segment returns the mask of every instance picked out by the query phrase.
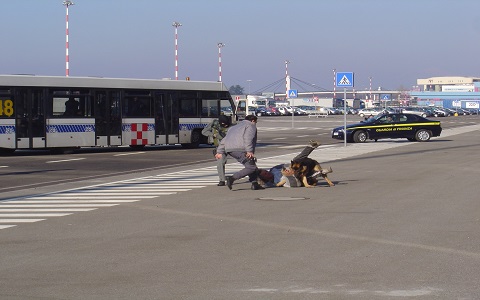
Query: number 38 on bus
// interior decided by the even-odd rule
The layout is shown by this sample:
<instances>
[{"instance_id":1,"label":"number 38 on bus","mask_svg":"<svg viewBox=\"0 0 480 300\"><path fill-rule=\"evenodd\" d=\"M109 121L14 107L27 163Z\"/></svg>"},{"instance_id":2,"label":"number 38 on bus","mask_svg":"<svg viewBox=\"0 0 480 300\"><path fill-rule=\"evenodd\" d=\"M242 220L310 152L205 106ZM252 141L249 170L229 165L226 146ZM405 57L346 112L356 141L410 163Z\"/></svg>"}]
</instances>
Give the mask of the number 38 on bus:
<instances>
[{"instance_id":1,"label":"number 38 on bus","mask_svg":"<svg viewBox=\"0 0 480 300\"><path fill-rule=\"evenodd\" d=\"M0 75L0 152L10 152L16 149L44 149L90 147L101 146L105 147L126 145L136 147L143 147L149 145L168 145L179 144L188 148L195 148L200 144L209 142L200 132L210 122L226 111L235 112L234 103L228 90L222 82L167 80L128 79L77 77L33 76L21 75ZM237 116L230 114L233 123Z\"/></svg>"}]
</instances>

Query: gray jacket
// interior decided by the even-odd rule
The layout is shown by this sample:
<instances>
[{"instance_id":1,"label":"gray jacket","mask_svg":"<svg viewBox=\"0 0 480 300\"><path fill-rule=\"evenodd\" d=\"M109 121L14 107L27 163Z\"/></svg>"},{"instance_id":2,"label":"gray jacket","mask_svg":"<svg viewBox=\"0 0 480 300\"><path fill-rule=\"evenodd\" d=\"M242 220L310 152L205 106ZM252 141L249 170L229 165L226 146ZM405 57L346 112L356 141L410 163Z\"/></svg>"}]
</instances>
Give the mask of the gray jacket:
<instances>
[{"instance_id":1,"label":"gray jacket","mask_svg":"<svg viewBox=\"0 0 480 300\"><path fill-rule=\"evenodd\" d=\"M224 154L230 152L250 152L254 153L257 139L257 131L256 124L248 120L243 120L236 125L231 127L228 131L226 135L221 141L217 149L217 153Z\"/></svg>"}]
</instances>

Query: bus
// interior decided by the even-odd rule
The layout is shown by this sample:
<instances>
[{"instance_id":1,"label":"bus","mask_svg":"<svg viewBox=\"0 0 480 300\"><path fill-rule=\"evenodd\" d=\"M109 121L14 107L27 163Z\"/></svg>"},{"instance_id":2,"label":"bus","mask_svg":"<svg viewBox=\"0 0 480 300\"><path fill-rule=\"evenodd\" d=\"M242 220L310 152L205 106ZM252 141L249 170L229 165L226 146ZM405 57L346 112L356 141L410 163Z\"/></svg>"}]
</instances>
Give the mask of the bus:
<instances>
[{"instance_id":1,"label":"bus","mask_svg":"<svg viewBox=\"0 0 480 300\"><path fill-rule=\"evenodd\" d=\"M229 107L235 112L235 105L226 86L220 82L169 80L162 80L117 78L75 77L21 75L0 75L0 152L12 152L18 149L67 149L83 147L103 147L122 146L143 147L149 145L170 145L179 144L187 148L197 148L201 143L210 143L201 133L203 128L222 113L221 107ZM237 121L234 114L229 116L232 122Z\"/></svg>"}]
</instances>

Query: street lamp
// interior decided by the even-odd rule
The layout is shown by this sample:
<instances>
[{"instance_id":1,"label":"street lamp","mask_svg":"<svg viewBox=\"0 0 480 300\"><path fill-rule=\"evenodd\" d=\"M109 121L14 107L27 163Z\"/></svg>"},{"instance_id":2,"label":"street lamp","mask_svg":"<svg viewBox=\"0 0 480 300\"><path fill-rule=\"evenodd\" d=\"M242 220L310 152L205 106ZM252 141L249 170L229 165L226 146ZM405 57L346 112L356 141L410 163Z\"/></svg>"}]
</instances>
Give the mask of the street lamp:
<instances>
[{"instance_id":1,"label":"street lamp","mask_svg":"<svg viewBox=\"0 0 480 300\"><path fill-rule=\"evenodd\" d=\"M65 1L63 1L63 5L66 6L66 75L68 78L69 74L69 6L73 5L75 4L71 1L67 0Z\"/></svg>"},{"instance_id":2,"label":"street lamp","mask_svg":"<svg viewBox=\"0 0 480 300\"><path fill-rule=\"evenodd\" d=\"M172 26L175 28L175 79L178 80L178 27L182 26L182 24L178 22L173 22Z\"/></svg>"},{"instance_id":3,"label":"street lamp","mask_svg":"<svg viewBox=\"0 0 480 300\"><path fill-rule=\"evenodd\" d=\"M221 67L222 69L221 62L221 48L222 48L226 45L223 43L217 43L218 51L218 55L219 71L219 80L217 81L222 82L222 72Z\"/></svg>"},{"instance_id":4,"label":"street lamp","mask_svg":"<svg viewBox=\"0 0 480 300\"><path fill-rule=\"evenodd\" d=\"M248 83L248 94L252 93L251 92L251 84L252 80L246 80Z\"/></svg>"}]
</instances>

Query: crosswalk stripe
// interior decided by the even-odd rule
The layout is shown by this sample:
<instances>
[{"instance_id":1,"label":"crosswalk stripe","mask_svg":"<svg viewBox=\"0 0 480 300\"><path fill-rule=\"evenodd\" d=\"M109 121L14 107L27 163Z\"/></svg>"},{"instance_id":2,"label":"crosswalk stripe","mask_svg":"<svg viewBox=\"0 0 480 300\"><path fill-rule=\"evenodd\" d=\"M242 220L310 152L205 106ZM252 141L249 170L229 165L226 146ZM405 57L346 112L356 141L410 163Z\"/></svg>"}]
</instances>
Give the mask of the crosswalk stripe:
<instances>
[{"instance_id":1,"label":"crosswalk stripe","mask_svg":"<svg viewBox=\"0 0 480 300\"><path fill-rule=\"evenodd\" d=\"M91 199L91 197L89 196L69 196L65 194L54 195L48 196L41 196L25 198L26 199ZM146 196L137 195L133 196L115 196L115 198L127 199L130 198L134 198L147 199L156 197L154 196ZM110 199L113 197L111 196L95 196L96 199ZM157 193L160 195L170 195L173 193Z\"/></svg>"},{"instance_id":2,"label":"crosswalk stripe","mask_svg":"<svg viewBox=\"0 0 480 300\"><path fill-rule=\"evenodd\" d=\"M15 208L11 208L13 209L8 208L4 209L5 208L0 208L0 212L51 212L64 212L73 211L77 212L84 211L91 211L96 209L98 208L47 208L21 208L23 209Z\"/></svg>"},{"instance_id":3,"label":"crosswalk stripe","mask_svg":"<svg viewBox=\"0 0 480 300\"><path fill-rule=\"evenodd\" d=\"M137 202L141 200L11 200L13 201L8 201L7 203L23 204L27 204L48 203L60 203L58 204L67 203L126 203Z\"/></svg>"},{"instance_id":4,"label":"crosswalk stripe","mask_svg":"<svg viewBox=\"0 0 480 300\"><path fill-rule=\"evenodd\" d=\"M0 223L30 223L37 222L45 220L46 219L0 219Z\"/></svg>"},{"instance_id":5,"label":"crosswalk stripe","mask_svg":"<svg viewBox=\"0 0 480 300\"><path fill-rule=\"evenodd\" d=\"M0 229L10 228L15 226L17 225L0 225Z\"/></svg>"},{"instance_id":6,"label":"crosswalk stripe","mask_svg":"<svg viewBox=\"0 0 480 300\"><path fill-rule=\"evenodd\" d=\"M87 195L94 196L125 196L130 193L124 192L115 191L109 192L103 192L105 191L99 192L92 192L84 191L86 192L74 193L66 193L65 196L83 196ZM165 192L170 192L170 194L174 192L183 191L187 191L191 189L166 189L162 191L164 192L143 192L139 190L135 193L141 192L142 195L165 195Z\"/></svg>"},{"instance_id":7,"label":"crosswalk stripe","mask_svg":"<svg viewBox=\"0 0 480 300\"><path fill-rule=\"evenodd\" d=\"M75 207L110 207L115 206L120 204L17 204L16 205L16 201L11 203L15 203L15 204L0 204L0 209L5 208L27 208L25 207L32 208L49 208L56 207L60 208Z\"/></svg>"},{"instance_id":8,"label":"crosswalk stripe","mask_svg":"<svg viewBox=\"0 0 480 300\"><path fill-rule=\"evenodd\" d=\"M20 213L14 213L10 214L0 214L0 218L17 217L25 218L28 217L59 217L71 215L73 213L34 213L30 214Z\"/></svg>"}]
</instances>

